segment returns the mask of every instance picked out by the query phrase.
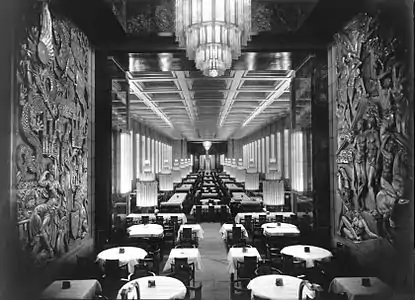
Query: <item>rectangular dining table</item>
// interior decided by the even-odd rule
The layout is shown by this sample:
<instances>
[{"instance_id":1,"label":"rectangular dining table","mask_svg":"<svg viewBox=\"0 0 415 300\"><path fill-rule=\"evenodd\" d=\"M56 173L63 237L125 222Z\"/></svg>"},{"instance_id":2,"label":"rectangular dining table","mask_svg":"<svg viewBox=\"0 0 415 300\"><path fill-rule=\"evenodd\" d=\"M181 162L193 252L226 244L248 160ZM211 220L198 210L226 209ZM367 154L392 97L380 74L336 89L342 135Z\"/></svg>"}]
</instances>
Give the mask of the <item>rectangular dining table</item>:
<instances>
[{"instance_id":1,"label":"rectangular dining table","mask_svg":"<svg viewBox=\"0 0 415 300\"><path fill-rule=\"evenodd\" d=\"M53 299L92 299L98 294L102 292L102 287L98 280L92 279L86 280L56 280L45 289L42 293L40 300ZM66 289L63 289L62 286L63 281L67 281L70 282L70 287Z\"/></svg>"}]
</instances>

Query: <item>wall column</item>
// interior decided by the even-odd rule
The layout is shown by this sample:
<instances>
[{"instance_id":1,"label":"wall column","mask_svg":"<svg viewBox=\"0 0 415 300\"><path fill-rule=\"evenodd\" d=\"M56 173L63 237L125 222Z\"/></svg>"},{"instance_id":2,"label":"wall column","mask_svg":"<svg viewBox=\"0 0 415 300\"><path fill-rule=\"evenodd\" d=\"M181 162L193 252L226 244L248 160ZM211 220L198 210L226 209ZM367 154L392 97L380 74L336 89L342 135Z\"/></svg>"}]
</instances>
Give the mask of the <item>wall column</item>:
<instances>
[{"instance_id":1,"label":"wall column","mask_svg":"<svg viewBox=\"0 0 415 300\"><path fill-rule=\"evenodd\" d=\"M98 250L102 247L105 240L109 236L111 228L112 198L111 200L111 159L112 107L112 97L111 93L112 87L111 80L108 73L107 67L107 54L98 50L95 54L95 126L96 130L94 148L100 150L95 152L95 198L97 203L95 205L95 224L96 234L95 239Z\"/></svg>"}]
</instances>

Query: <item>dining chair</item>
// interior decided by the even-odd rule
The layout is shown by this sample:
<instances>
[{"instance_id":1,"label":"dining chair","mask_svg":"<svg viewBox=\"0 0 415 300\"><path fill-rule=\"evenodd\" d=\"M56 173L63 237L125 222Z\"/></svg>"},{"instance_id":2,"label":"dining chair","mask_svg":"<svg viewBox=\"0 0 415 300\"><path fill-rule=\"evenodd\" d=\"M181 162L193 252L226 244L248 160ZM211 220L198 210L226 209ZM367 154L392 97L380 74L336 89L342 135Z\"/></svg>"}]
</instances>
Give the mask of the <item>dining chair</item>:
<instances>
[{"instance_id":1,"label":"dining chair","mask_svg":"<svg viewBox=\"0 0 415 300\"><path fill-rule=\"evenodd\" d=\"M162 216L156 216L156 224L163 226L164 222L164 217Z\"/></svg>"},{"instance_id":2,"label":"dining chair","mask_svg":"<svg viewBox=\"0 0 415 300\"><path fill-rule=\"evenodd\" d=\"M297 277L300 276L304 275L306 272L306 262L302 260L295 260L293 256L283 254L283 272L289 275Z\"/></svg>"},{"instance_id":3,"label":"dining chair","mask_svg":"<svg viewBox=\"0 0 415 300\"><path fill-rule=\"evenodd\" d=\"M246 215L245 215L243 220L241 220L241 223L244 225L245 229L249 232L247 233L252 233L253 226L253 222L252 215L248 215L250 214Z\"/></svg>"},{"instance_id":4,"label":"dining chair","mask_svg":"<svg viewBox=\"0 0 415 300\"><path fill-rule=\"evenodd\" d=\"M202 300L202 288L203 286L201 282L196 282L192 285L186 286L187 290L187 291L186 295L184 299L187 300Z\"/></svg>"},{"instance_id":5,"label":"dining chair","mask_svg":"<svg viewBox=\"0 0 415 300\"><path fill-rule=\"evenodd\" d=\"M254 270L255 276L259 276L275 274L283 274L283 273L280 269L273 267L270 263L266 262L261 262L255 271Z\"/></svg>"},{"instance_id":6,"label":"dining chair","mask_svg":"<svg viewBox=\"0 0 415 300\"><path fill-rule=\"evenodd\" d=\"M240 279L232 279L230 283L230 288L231 300L251 300L251 290L247 288L248 285L250 281L250 279L242 278L238 278Z\"/></svg>"},{"instance_id":7,"label":"dining chair","mask_svg":"<svg viewBox=\"0 0 415 300\"><path fill-rule=\"evenodd\" d=\"M188 263L188 259L189 258L186 257L182 258L175 258L173 263L171 265L171 271L174 277L182 281L186 286L190 286L191 282L195 283L195 267L194 263Z\"/></svg>"},{"instance_id":8,"label":"dining chair","mask_svg":"<svg viewBox=\"0 0 415 300\"><path fill-rule=\"evenodd\" d=\"M180 232L180 237L179 239L181 244L184 245L190 245L191 248L194 244L197 248L198 244L198 239L196 235L196 232L193 232L192 228L186 227L185 226L182 230L181 234Z\"/></svg>"},{"instance_id":9,"label":"dining chair","mask_svg":"<svg viewBox=\"0 0 415 300\"><path fill-rule=\"evenodd\" d=\"M282 223L283 221L283 216L278 214L275 216L275 222L278 223Z\"/></svg>"},{"instance_id":10,"label":"dining chair","mask_svg":"<svg viewBox=\"0 0 415 300\"><path fill-rule=\"evenodd\" d=\"M150 220L148 215L145 215L141 217L141 223L145 225L148 224L149 224Z\"/></svg>"},{"instance_id":11,"label":"dining chair","mask_svg":"<svg viewBox=\"0 0 415 300\"><path fill-rule=\"evenodd\" d=\"M258 265L258 258L255 256L244 256L243 262L237 261L237 277L247 279L247 278L251 279L255 277L255 270L257 269Z\"/></svg>"},{"instance_id":12,"label":"dining chair","mask_svg":"<svg viewBox=\"0 0 415 300\"><path fill-rule=\"evenodd\" d=\"M200 223L202 220L202 206L200 205L196 205L195 212L195 218L197 223Z\"/></svg>"}]
</instances>

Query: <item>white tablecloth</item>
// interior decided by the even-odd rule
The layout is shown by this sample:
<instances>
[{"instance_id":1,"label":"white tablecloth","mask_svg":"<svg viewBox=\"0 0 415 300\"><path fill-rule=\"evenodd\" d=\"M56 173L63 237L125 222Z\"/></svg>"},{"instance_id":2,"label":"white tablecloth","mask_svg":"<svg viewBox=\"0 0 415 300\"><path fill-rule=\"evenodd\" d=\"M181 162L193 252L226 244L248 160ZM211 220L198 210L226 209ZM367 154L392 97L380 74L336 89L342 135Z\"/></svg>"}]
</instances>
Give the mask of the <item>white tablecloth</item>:
<instances>
[{"instance_id":1,"label":"white tablecloth","mask_svg":"<svg viewBox=\"0 0 415 300\"><path fill-rule=\"evenodd\" d=\"M212 187L216 185L212 182L204 182L202 186L205 187Z\"/></svg>"},{"instance_id":2,"label":"white tablecloth","mask_svg":"<svg viewBox=\"0 0 415 300\"><path fill-rule=\"evenodd\" d=\"M317 261L321 261L326 259L330 259L332 257L332 253L329 251L325 249L319 247L304 245L292 245L294 246L289 246L282 249L281 252L282 254L289 255L293 256L294 258L306 261L306 267L309 268L313 268L314 266L314 262ZM310 252L305 252L304 247L307 247L306 246L310 248Z\"/></svg>"},{"instance_id":3,"label":"white tablecloth","mask_svg":"<svg viewBox=\"0 0 415 300\"><path fill-rule=\"evenodd\" d=\"M97 256L97 261L103 270L104 266L106 260L114 260L118 259L120 267L125 265L129 266L128 267L129 274L134 272L134 266L138 264L138 260L146 258L147 252L141 248L133 247L116 247L105 250L101 252ZM124 248L124 253L120 253L120 248Z\"/></svg>"},{"instance_id":4,"label":"white tablecloth","mask_svg":"<svg viewBox=\"0 0 415 300\"><path fill-rule=\"evenodd\" d=\"M166 202L170 203L174 203L181 204L185 201L187 194L188 193L176 193Z\"/></svg>"},{"instance_id":5,"label":"white tablecloth","mask_svg":"<svg viewBox=\"0 0 415 300\"><path fill-rule=\"evenodd\" d=\"M222 201L219 199L201 199L200 201L202 205L208 205L209 201L213 201L215 205L216 204L218 204Z\"/></svg>"},{"instance_id":6,"label":"white tablecloth","mask_svg":"<svg viewBox=\"0 0 415 300\"><path fill-rule=\"evenodd\" d=\"M244 254L243 249L244 248L230 248L228 254L227 258L228 262L228 271L231 275L233 272L234 274L237 269L237 261L242 262L244 261L244 257L247 256L256 256L258 259L258 261L261 261L261 257L260 254L256 248L250 248L248 247L244 249L248 250Z\"/></svg>"},{"instance_id":7,"label":"white tablecloth","mask_svg":"<svg viewBox=\"0 0 415 300\"><path fill-rule=\"evenodd\" d=\"M186 184L190 183L191 184L196 182L196 178L190 178L186 179L183 179L183 183Z\"/></svg>"},{"instance_id":8,"label":"white tablecloth","mask_svg":"<svg viewBox=\"0 0 415 300\"><path fill-rule=\"evenodd\" d=\"M232 195L232 199L239 200L250 200L250 197L247 196L246 193L242 192L234 192Z\"/></svg>"},{"instance_id":9,"label":"white tablecloth","mask_svg":"<svg viewBox=\"0 0 415 300\"><path fill-rule=\"evenodd\" d=\"M148 276L133 280L125 284L120 290L117 295L117 299L121 299L121 293L123 289L128 289L132 288L132 291L128 295L128 299L137 299L135 288L133 288L135 282L139 283L140 299L143 300L157 300L184 299L187 291L186 286L179 280L171 277L161 276ZM148 280L155 280L155 287L148 288Z\"/></svg>"},{"instance_id":10,"label":"white tablecloth","mask_svg":"<svg viewBox=\"0 0 415 300\"><path fill-rule=\"evenodd\" d=\"M194 263L196 271L197 270L203 270L203 266L199 249L195 248L173 248L171 251L166 263L163 269L163 272L166 272L170 270L171 266L171 264L174 264L174 259L177 258L183 258L187 257L188 259L188 263Z\"/></svg>"},{"instance_id":11,"label":"white tablecloth","mask_svg":"<svg viewBox=\"0 0 415 300\"><path fill-rule=\"evenodd\" d=\"M128 233L130 237L141 238L162 238L163 236L163 231L164 233L163 226L162 226L158 224L141 224L137 225L134 225L128 228L127 229L127 233Z\"/></svg>"},{"instance_id":12,"label":"white tablecloth","mask_svg":"<svg viewBox=\"0 0 415 300\"><path fill-rule=\"evenodd\" d=\"M386 284L378 278L374 277L365 277L370 279L371 286L367 287L361 285L362 277L341 277L333 279L328 290L338 294L344 292L348 295L348 300L389 300L393 296L393 292L391 288Z\"/></svg>"},{"instance_id":13,"label":"white tablecloth","mask_svg":"<svg viewBox=\"0 0 415 300\"><path fill-rule=\"evenodd\" d=\"M152 221L156 220L156 215L154 214L146 214L142 213L144 214L130 214L125 218L127 218L127 222L130 222L139 223L143 215L144 216L149 216L149 219ZM163 216L163 218L165 221L170 219L173 216L177 216L179 221L180 221L184 224L185 223L187 223L187 218L185 214L183 213L158 213L158 216Z\"/></svg>"},{"instance_id":14,"label":"white tablecloth","mask_svg":"<svg viewBox=\"0 0 415 300\"><path fill-rule=\"evenodd\" d=\"M193 233L194 232L195 232L197 237L199 240L203 239L204 235L203 236L204 232L200 224L184 224L186 225L181 225L178 231L177 241L178 239L179 241L181 233L183 232L183 228L191 228Z\"/></svg>"},{"instance_id":15,"label":"white tablecloth","mask_svg":"<svg viewBox=\"0 0 415 300\"><path fill-rule=\"evenodd\" d=\"M191 190L192 186L191 184L183 184L182 186L178 187L176 187L175 191L178 192L189 192Z\"/></svg>"},{"instance_id":16,"label":"white tablecloth","mask_svg":"<svg viewBox=\"0 0 415 300\"><path fill-rule=\"evenodd\" d=\"M102 292L102 288L98 280L93 279L88 280L59 280L55 281L46 288L42 293L40 299L87 299L93 299L95 295ZM66 289L62 289L62 281L70 281L70 288Z\"/></svg>"},{"instance_id":17,"label":"white tablecloth","mask_svg":"<svg viewBox=\"0 0 415 300\"><path fill-rule=\"evenodd\" d=\"M241 187L239 187L232 183L227 183L226 186L230 191L243 191L243 188Z\"/></svg>"},{"instance_id":18,"label":"white tablecloth","mask_svg":"<svg viewBox=\"0 0 415 300\"><path fill-rule=\"evenodd\" d=\"M233 224L230 224L224 223L220 229L219 232L221 235L222 239L226 240L228 231L232 231ZM248 234L245 228L242 224L236 224L237 227L241 227L241 229L242 235L246 238L248 238Z\"/></svg>"},{"instance_id":19,"label":"white tablecloth","mask_svg":"<svg viewBox=\"0 0 415 300\"><path fill-rule=\"evenodd\" d=\"M222 181L224 183L232 183L235 181L233 179L227 178L223 178Z\"/></svg>"},{"instance_id":20,"label":"white tablecloth","mask_svg":"<svg viewBox=\"0 0 415 300\"><path fill-rule=\"evenodd\" d=\"M206 198L213 197L211 198L218 197L218 193L210 193L202 192L201 195L202 197Z\"/></svg>"},{"instance_id":21,"label":"white tablecloth","mask_svg":"<svg viewBox=\"0 0 415 300\"><path fill-rule=\"evenodd\" d=\"M277 223L266 223L261 226L263 229L263 234L266 236L298 236L300 233L299 229L294 225L293 224L285 223L280 223L279 227Z\"/></svg>"},{"instance_id":22,"label":"white tablecloth","mask_svg":"<svg viewBox=\"0 0 415 300\"><path fill-rule=\"evenodd\" d=\"M267 221L274 221L277 215L281 215L284 217L290 217L294 215L294 213L290 212L269 212L268 214L264 212L248 212L246 213L238 213L235 218L235 222L238 223L239 223L241 219L244 219L245 215L252 215L252 219L254 220L258 220L259 219L259 215L266 215L267 219Z\"/></svg>"},{"instance_id":23,"label":"white tablecloth","mask_svg":"<svg viewBox=\"0 0 415 300\"><path fill-rule=\"evenodd\" d=\"M248 289L251 289L252 296L256 296L264 299L275 300L297 300L298 298L299 287L302 280L298 278L290 276L284 275L264 275L252 279L248 285ZM305 299L306 295L314 299L315 293L306 287L303 290L303 299ZM277 278L281 278L283 281L283 286L276 286L275 282Z\"/></svg>"}]
</instances>

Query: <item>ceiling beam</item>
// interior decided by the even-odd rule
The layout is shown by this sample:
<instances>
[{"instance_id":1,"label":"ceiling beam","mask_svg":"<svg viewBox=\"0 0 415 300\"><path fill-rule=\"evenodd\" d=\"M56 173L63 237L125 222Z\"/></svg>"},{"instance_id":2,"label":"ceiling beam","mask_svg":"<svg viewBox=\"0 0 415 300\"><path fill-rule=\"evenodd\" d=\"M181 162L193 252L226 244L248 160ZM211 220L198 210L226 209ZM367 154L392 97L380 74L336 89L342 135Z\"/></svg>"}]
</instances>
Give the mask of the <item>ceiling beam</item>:
<instances>
[{"instance_id":1,"label":"ceiling beam","mask_svg":"<svg viewBox=\"0 0 415 300\"><path fill-rule=\"evenodd\" d=\"M308 50L321 50L326 48L326 43L322 41L316 36L308 36L310 35L299 36L292 33L286 34L277 34L261 33L260 35L252 37L252 41L248 43L248 45L241 50L244 52L287 52ZM170 53L185 52L185 49L179 47L175 40L175 36L169 37L163 37L154 34L150 35L145 35L127 36L106 45L109 51L135 53Z\"/></svg>"},{"instance_id":2,"label":"ceiling beam","mask_svg":"<svg viewBox=\"0 0 415 300\"><path fill-rule=\"evenodd\" d=\"M235 71L235 74L233 80L231 84L230 90L223 104L221 114L220 112L219 119L219 128L223 124L227 117L232 107L233 102L235 101L236 91L237 90L246 71Z\"/></svg>"},{"instance_id":3,"label":"ceiling beam","mask_svg":"<svg viewBox=\"0 0 415 300\"><path fill-rule=\"evenodd\" d=\"M187 107L187 111L189 118L191 121L192 125L194 125L196 118L197 114L197 110L196 109L193 105L191 92L189 91L184 73L183 71L178 71L180 72L176 72L172 73L178 78L175 82L179 89L182 93L184 98L186 107ZM195 129L195 126L192 127Z\"/></svg>"}]
</instances>

